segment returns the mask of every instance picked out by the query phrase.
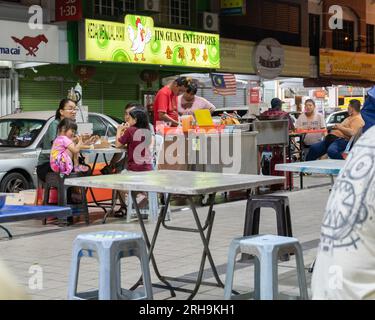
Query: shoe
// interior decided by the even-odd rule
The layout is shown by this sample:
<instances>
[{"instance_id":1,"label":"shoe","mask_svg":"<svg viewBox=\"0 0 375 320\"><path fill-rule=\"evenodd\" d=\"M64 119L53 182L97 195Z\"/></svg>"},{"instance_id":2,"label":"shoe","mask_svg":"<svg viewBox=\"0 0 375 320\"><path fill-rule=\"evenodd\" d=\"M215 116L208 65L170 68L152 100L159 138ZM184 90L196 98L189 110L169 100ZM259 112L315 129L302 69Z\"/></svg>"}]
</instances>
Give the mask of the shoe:
<instances>
[{"instance_id":1,"label":"shoe","mask_svg":"<svg viewBox=\"0 0 375 320\"><path fill-rule=\"evenodd\" d=\"M85 173L89 171L89 168L87 166L81 165L76 166L74 168L74 172L85 172Z\"/></svg>"}]
</instances>

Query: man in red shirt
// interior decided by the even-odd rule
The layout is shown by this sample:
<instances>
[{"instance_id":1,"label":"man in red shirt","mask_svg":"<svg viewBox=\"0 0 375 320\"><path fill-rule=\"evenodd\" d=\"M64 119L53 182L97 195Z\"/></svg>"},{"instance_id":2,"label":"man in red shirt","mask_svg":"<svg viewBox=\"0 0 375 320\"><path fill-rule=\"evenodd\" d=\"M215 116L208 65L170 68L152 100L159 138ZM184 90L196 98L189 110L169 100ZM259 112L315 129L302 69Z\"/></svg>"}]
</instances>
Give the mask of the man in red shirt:
<instances>
[{"instance_id":1,"label":"man in red shirt","mask_svg":"<svg viewBox=\"0 0 375 320\"><path fill-rule=\"evenodd\" d=\"M154 127L156 128L157 123L161 121L170 122L172 126L178 126L177 96L186 91L186 88L189 81L186 77L179 77L162 88L157 94L155 98L154 107Z\"/></svg>"}]
</instances>

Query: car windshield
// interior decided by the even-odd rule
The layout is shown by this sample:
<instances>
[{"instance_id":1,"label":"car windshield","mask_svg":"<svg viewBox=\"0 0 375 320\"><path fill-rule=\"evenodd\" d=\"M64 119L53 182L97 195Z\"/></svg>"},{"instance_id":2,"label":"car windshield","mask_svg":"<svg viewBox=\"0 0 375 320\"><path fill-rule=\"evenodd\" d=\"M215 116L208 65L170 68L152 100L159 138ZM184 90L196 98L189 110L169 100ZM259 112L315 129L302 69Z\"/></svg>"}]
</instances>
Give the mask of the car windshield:
<instances>
[{"instance_id":1,"label":"car windshield","mask_svg":"<svg viewBox=\"0 0 375 320\"><path fill-rule=\"evenodd\" d=\"M32 119L4 119L0 121L0 147L27 147L31 145L40 132L44 125L46 121L42 120Z\"/></svg>"},{"instance_id":2,"label":"car windshield","mask_svg":"<svg viewBox=\"0 0 375 320\"><path fill-rule=\"evenodd\" d=\"M327 122L329 124L334 124L343 122L348 116L348 114L347 112L343 112L343 113L332 114L329 118Z\"/></svg>"}]
</instances>

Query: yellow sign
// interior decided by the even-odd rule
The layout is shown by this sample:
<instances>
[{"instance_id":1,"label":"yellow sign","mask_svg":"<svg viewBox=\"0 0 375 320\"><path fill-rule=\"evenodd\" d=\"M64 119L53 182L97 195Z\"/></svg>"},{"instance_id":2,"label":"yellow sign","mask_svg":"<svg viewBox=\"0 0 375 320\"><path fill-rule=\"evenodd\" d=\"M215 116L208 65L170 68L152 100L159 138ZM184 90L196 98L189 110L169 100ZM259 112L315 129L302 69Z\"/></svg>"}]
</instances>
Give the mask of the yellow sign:
<instances>
[{"instance_id":1,"label":"yellow sign","mask_svg":"<svg viewBox=\"0 0 375 320\"><path fill-rule=\"evenodd\" d=\"M335 77L353 79L366 80L375 81L375 56L371 54L352 52L337 51L333 50L325 49L320 49L320 75L324 77Z\"/></svg>"},{"instance_id":2,"label":"yellow sign","mask_svg":"<svg viewBox=\"0 0 375 320\"><path fill-rule=\"evenodd\" d=\"M246 5L245 7L246 2L243 0L221 0L221 9L220 13L226 15L241 15L246 13Z\"/></svg>"},{"instance_id":3,"label":"yellow sign","mask_svg":"<svg viewBox=\"0 0 375 320\"><path fill-rule=\"evenodd\" d=\"M340 105L339 107L344 110L346 110L348 107L351 100L356 99L354 100L359 100L362 106L363 106L363 105L365 101L364 97L359 97L353 96L355 97L345 97L344 100L344 105Z\"/></svg>"},{"instance_id":4,"label":"yellow sign","mask_svg":"<svg viewBox=\"0 0 375 320\"><path fill-rule=\"evenodd\" d=\"M115 22L86 19L84 24L85 32L85 36L84 40L85 46L83 54L81 54L81 60L100 61L145 64L167 65L172 66L190 67L209 68L213 69L220 68L220 39L218 34L202 33L183 30L160 28L154 27L154 23L152 17L147 17L131 15L127 15L124 24Z\"/></svg>"}]
</instances>

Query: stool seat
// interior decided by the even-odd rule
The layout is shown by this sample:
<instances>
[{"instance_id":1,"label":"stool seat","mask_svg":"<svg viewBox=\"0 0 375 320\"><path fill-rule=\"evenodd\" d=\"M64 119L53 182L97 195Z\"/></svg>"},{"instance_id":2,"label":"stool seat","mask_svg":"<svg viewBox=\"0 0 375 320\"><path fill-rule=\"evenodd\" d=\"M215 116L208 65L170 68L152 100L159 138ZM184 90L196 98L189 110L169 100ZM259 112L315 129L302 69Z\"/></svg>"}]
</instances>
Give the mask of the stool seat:
<instances>
[{"instance_id":1,"label":"stool seat","mask_svg":"<svg viewBox=\"0 0 375 320\"><path fill-rule=\"evenodd\" d=\"M103 231L78 235L74 242L70 275L68 294L68 300L96 299L103 300L150 300L153 298L148 256L145 242L141 234L129 232L115 231ZM132 291L121 288L121 259L134 256L138 257L141 263L142 275L144 287L144 292ZM99 290L90 292L77 293L79 269L81 257L96 258L99 262Z\"/></svg>"},{"instance_id":2,"label":"stool seat","mask_svg":"<svg viewBox=\"0 0 375 320\"><path fill-rule=\"evenodd\" d=\"M232 242L229 249L226 279L224 293L224 297L228 300L233 298L232 293L234 272L235 268L236 258L238 254L243 253L249 254L254 256L255 299L270 300L277 299L278 295L278 275L277 271L278 255L285 251L290 252L294 252L296 257L297 270L300 293L300 298L304 299L308 299L306 280L304 266L302 250L298 240L293 238L271 235L255 235L255 236L235 238Z\"/></svg>"}]
</instances>

